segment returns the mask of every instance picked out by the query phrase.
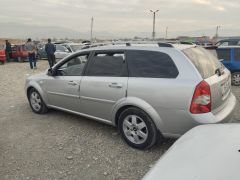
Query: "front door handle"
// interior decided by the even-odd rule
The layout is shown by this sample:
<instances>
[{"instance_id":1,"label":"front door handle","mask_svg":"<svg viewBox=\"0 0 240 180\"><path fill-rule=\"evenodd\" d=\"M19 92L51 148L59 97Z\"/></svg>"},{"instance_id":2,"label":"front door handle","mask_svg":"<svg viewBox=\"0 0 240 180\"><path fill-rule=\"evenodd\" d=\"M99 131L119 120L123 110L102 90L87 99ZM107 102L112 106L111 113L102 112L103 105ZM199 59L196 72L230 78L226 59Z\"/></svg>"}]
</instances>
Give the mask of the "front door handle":
<instances>
[{"instance_id":1,"label":"front door handle","mask_svg":"<svg viewBox=\"0 0 240 180\"><path fill-rule=\"evenodd\" d=\"M78 85L78 83L74 81L70 81L69 80L68 85L73 85L74 86Z\"/></svg>"},{"instance_id":2,"label":"front door handle","mask_svg":"<svg viewBox=\"0 0 240 180\"><path fill-rule=\"evenodd\" d=\"M107 85L111 88L122 88L124 86L122 84L118 83L113 82L115 83L110 83Z\"/></svg>"}]
</instances>

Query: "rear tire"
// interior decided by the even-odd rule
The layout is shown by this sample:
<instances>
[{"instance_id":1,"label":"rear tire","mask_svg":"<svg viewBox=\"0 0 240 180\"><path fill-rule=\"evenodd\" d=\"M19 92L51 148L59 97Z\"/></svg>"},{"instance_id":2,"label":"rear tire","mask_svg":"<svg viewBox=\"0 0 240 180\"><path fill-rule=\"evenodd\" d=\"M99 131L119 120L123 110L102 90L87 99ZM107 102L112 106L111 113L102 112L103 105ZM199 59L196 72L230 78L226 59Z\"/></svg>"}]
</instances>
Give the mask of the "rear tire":
<instances>
[{"instance_id":1,"label":"rear tire","mask_svg":"<svg viewBox=\"0 0 240 180\"><path fill-rule=\"evenodd\" d=\"M31 108L34 112L38 114L42 114L47 113L48 109L43 100L41 96L37 90L33 88L29 91L28 97L29 103Z\"/></svg>"},{"instance_id":2,"label":"rear tire","mask_svg":"<svg viewBox=\"0 0 240 180\"><path fill-rule=\"evenodd\" d=\"M123 138L126 142L129 145L134 148L141 149L147 149L153 146L156 142L158 136L158 132L156 127L154 123L147 113L140 109L138 108L132 107L125 110L120 114L118 122L118 128Z\"/></svg>"},{"instance_id":3,"label":"rear tire","mask_svg":"<svg viewBox=\"0 0 240 180\"><path fill-rule=\"evenodd\" d=\"M240 72L236 72L232 74L232 85L236 86L240 86Z\"/></svg>"}]
</instances>

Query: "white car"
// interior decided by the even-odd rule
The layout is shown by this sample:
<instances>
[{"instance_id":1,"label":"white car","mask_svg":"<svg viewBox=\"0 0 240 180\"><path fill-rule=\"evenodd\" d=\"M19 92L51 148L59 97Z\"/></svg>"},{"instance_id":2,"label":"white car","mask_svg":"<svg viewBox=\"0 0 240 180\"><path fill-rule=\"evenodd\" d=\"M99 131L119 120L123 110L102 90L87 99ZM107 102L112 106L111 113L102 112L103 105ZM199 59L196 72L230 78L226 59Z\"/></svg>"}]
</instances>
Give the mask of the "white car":
<instances>
[{"instance_id":1,"label":"white car","mask_svg":"<svg viewBox=\"0 0 240 180\"><path fill-rule=\"evenodd\" d=\"M240 180L240 174L239 170L240 164L240 124L216 124L214 125L205 125L199 126L194 128L188 132L175 142L169 150L165 153L151 170L145 176L143 180Z\"/></svg>"},{"instance_id":2,"label":"white car","mask_svg":"<svg viewBox=\"0 0 240 180\"><path fill-rule=\"evenodd\" d=\"M62 44L55 44L56 48L55 56L56 60L58 60L62 59L70 54L79 50L83 48L81 47L84 47L84 44L74 43L66 43Z\"/></svg>"}]
</instances>

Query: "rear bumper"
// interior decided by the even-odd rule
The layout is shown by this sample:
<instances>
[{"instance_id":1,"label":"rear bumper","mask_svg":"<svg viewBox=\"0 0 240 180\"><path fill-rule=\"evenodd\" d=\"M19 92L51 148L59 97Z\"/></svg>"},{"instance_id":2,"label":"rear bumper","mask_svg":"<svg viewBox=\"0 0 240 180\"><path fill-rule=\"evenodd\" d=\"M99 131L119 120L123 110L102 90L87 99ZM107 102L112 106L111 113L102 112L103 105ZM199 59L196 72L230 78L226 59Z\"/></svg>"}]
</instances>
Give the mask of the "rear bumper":
<instances>
[{"instance_id":1,"label":"rear bumper","mask_svg":"<svg viewBox=\"0 0 240 180\"><path fill-rule=\"evenodd\" d=\"M200 125L200 124L204 124L221 123L226 123L231 122L235 107L236 107L237 101L235 96L231 93L228 99L224 105L221 109L222 110L214 111L209 113L199 114L191 114L192 118Z\"/></svg>"}]
</instances>

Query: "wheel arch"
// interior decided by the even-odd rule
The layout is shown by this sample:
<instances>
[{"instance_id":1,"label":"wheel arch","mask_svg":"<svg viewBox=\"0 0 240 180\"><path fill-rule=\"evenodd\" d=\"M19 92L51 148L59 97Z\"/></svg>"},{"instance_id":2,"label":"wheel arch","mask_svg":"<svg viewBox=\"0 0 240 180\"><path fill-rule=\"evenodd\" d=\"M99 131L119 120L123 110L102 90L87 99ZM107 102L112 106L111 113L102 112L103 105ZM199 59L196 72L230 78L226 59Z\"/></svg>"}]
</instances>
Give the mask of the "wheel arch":
<instances>
[{"instance_id":1,"label":"wheel arch","mask_svg":"<svg viewBox=\"0 0 240 180\"><path fill-rule=\"evenodd\" d=\"M29 83L28 87L26 89L27 97L29 97L29 94L31 89L35 89L37 92L38 90L38 92L46 105L48 104L47 97L42 88L39 84L35 82L30 82L32 83Z\"/></svg>"},{"instance_id":2,"label":"wheel arch","mask_svg":"<svg viewBox=\"0 0 240 180\"><path fill-rule=\"evenodd\" d=\"M129 97L119 100L116 104L113 109L111 120L113 125L116 126L118 125L118 119L121 113L125 110L131 107L135 107L140 109L147 113L153 121L160 133L163 126L163 122L160 116L154 108L149 104L145 101L139 98L133 97Z\"/></svg>"}]
</instances>

